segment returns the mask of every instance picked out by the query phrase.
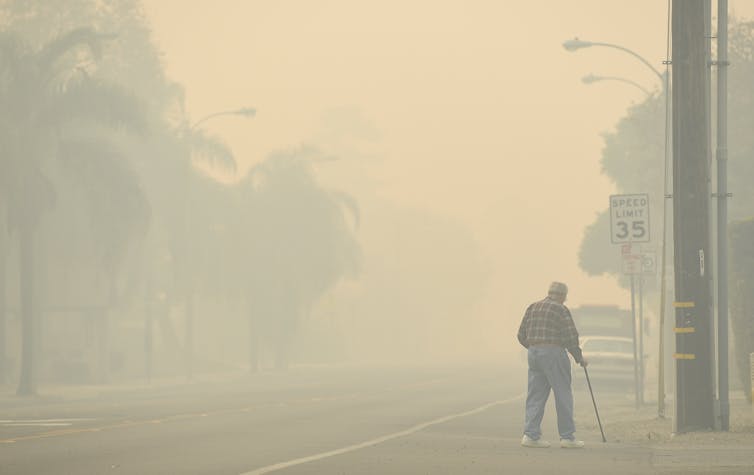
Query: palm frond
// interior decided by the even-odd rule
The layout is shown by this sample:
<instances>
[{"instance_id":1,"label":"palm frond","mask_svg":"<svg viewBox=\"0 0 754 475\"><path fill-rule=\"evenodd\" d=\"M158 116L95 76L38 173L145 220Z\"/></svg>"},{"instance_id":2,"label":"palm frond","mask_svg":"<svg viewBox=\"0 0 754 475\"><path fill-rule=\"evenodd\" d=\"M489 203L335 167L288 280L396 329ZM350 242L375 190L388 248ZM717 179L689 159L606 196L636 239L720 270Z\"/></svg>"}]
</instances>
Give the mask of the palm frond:
<instances>
[{"instance_id":1,"label":"palm frond","mask_svg":"<svg viewBox=\"0 0 754 475\"><path fill-rule=\"evenodd\" d=\"M25 58L28 53L23 42L18 35L6 32L0 32L0 111L5 112L9 109L8 104L13 100L13 96L17 94L13 87L15 83L19 82L19 78L25 68L27 62ZM7 116L4 112L2 116Z\"/></svg>"},{"instance_id":2,"label":"palm frond","mask_svg":"<svg viewBox=\"0 0 754 475\"><path fill-rule=\"evenodd\" d=\"M24 46L22 41L18 35L10 32L0 32L0 68L11 68L16 66L23 53Z\"/></svg>"},{"instance_id":3,"label":"palm frond","mask_svg":"<svg viewBox=\"0 0 754 475\"><path fill-rule=\"evenodd\" d=\"M114 38L114 35L102 34L89 27L82 27L70 31L62 35L56 39L48 43L41 49L37 55L37 63L41 71L50 71L54 64L63 56L72 50L79 46L85 45L89 48L90 52L95 60L99 59L102 54L101 47L103 40Z\"/></svg>"},{"instance_id":4,"label":"palm frond","mask_svg":"<svg viewBox=\"0 0 754 475\"><path fill-rule=\"evenodd\" d=\"M58 125L77 120L99 123L116 128L122 128L130 132L143 133L147 132L147 121L145 109L135 96L121 87L88 77L81 77L76 80L69 82L61 93L54 96L41 116L46 125Z\"/></svg>"},{"instance_id":5,"label":"palm frond","mask_svg":"<svg viewBox=\"0 0 754 475\"><path fill-rule=\"evenodd\" d=\"M360 209L357 200L352 196L344 192L335 191L330 193L335 199L338 203L346 207L351 214L354 220L354 225L357 230L360 225Z\"/></svg>"},{"instance_id":6,"label":"palm frond","mask_svg":"<svg viewBox=\"0 0 754 475\"><path fill-rule=\"evenodd\" d=\"M206 163L212 166L219 166L228 171L235 173L237 169L237 164L234 155L228 146L221 140L215 137L208 135L201 130L193 129L185 136L194 160Z\"/></svg>"},{"instance_id":7,"label":"palm frond","mask_svg":"<svg viewBox=\"0 0 754 475\"><path fill-rule=\"evenodd\" d=\"M89 217L94 231L107 259L116 261L122 256L127 245L134 239L144 239L151 219L151 209L149 201L137 175L128 165L127 161L109 141L94 139L63 140L59 147L59 157L68 177L85 197L88 204Z\"/></svg>"}]
</instances>

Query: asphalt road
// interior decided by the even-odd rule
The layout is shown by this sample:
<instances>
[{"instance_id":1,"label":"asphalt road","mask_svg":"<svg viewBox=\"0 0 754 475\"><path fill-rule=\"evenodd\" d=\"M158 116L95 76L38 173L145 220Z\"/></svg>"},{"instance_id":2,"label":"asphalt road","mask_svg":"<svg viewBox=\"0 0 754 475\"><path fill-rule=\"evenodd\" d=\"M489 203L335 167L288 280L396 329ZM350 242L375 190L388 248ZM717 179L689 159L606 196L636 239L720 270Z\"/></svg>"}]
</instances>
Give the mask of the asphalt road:
<instances>
[{"instance_id":1,"label":"asphalt road","mask_svg":"<svg viewBox=\"0 0 754 475\"><path fill-rule=\"evenodd\" d=\"M159 388L110 391L88 397L43 400L38 403L2 403L0 417L0 474L264 474L391 474L582 473L652 473L652 456L648 449L601 442L599 432L588 431L577 434L589 443L586 450L528 449L520 447L525 376L522 370L482 367L432 369L297 369L285 374L266 374L225 382L206 382ZM553 404L549 406L543 426L546 437L557 443ZM587 395L579 393L576 404L592 404Z\"/></svg>"}]
</instances>

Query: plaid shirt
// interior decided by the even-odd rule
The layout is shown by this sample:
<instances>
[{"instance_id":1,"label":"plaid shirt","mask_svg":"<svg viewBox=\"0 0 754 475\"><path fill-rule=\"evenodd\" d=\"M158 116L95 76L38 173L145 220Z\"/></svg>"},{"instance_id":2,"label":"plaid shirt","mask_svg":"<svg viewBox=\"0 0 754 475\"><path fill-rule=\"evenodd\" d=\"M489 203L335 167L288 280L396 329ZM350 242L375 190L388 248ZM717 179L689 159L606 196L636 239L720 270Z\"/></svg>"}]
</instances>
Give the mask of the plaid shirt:
<instances>
[{"instance_id":1,"label":"plaid shirt","mask_svg":"<svg viewBox=\"0 0 754 475\"><path fill-rule=\"evenodd\" d=\"M581 359L581 351L579 347L579 336L569 310L566 306L548 297L530 305L526 310L517 335L519 342L526 348L533 344L552 344L561 346L567 349L578 363Z\"/></svg>"}]
</instances>

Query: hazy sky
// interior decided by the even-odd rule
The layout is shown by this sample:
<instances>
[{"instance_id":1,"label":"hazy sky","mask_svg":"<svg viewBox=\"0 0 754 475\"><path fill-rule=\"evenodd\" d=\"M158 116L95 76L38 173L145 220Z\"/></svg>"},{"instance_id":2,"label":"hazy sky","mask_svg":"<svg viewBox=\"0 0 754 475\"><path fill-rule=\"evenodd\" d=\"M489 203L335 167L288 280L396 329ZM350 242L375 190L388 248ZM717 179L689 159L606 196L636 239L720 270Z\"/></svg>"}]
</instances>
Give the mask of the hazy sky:
<instances>
[{"instance_id":1,"label":"hazy sky","mask_svg":"<svg viewBox=\"0 0 754 475\"><path fill-rule=\"evenodd\" d=\"M609 278L589 278L577 268L577 251L584 229L608 203L608 195L617 191L600 172L601 132L610 131L632 102L642 101L642 91L616 81L585 85L580 80L589 73L629 78L654 91L661 84L646 66L618 50L596 47L572 53L562 49L562 41L572 38L620 44L635 50L661 70L666 48L667 2L659 0L608 1L390 0L371 1L341 0L146 0L147 12L171 78L185 85L189 113L195 119L219 110L248 105L258 107L257 119L222 118L207 124L207 128L226 139L247 166L274 150L304 143L325 143L332 117L363 117L365 125L355 127L356 133L373 127L374 137L351 140L347 146L365 156L364 168L374 180L375 192L384 199L453 217L469 227L491 260L494 276L484 310L518 320L527 302L543 295L550 280L563 280L571 286L570 303L617 303L628 307L628 296ZM745 17L754 18L754 2L730 1L731 10ZM340 186L358 194L353 180Z\"/></svg>"}]
</instances>

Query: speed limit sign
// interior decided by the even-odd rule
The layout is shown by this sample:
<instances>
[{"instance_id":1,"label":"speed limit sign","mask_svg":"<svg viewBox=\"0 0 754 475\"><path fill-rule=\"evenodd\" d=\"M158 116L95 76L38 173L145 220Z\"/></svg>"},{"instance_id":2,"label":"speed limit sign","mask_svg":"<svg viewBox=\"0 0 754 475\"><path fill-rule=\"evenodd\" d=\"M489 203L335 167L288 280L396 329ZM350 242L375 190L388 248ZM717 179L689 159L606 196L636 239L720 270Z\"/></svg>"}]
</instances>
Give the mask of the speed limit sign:
<instances>
[{"instance_id":1,"label":"speed limit sign","mask_svg":"<svg viewBox=\"0 0 754 475\"><path fill-rule=\"evenodd\" d=\"M623 195L610 195L610 212L611 242L615 244L620 243L634 242L638 243L650 241L649 216L649 199L648 194L627 194Z\"/></svg>"}]
</instances>

